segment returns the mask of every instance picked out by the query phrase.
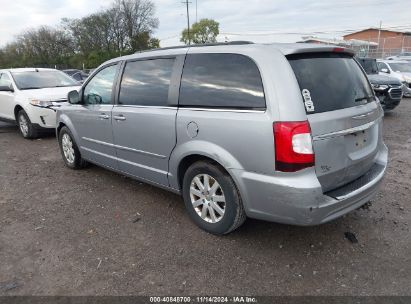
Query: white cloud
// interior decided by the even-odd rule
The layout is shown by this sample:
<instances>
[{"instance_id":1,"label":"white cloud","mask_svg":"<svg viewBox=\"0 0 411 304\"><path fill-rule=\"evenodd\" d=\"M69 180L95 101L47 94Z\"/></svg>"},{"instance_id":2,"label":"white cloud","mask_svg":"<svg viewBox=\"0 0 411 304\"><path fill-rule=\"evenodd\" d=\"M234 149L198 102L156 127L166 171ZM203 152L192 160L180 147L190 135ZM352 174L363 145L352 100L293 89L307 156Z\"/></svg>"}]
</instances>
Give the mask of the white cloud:
<instances>
[{"instance_id":1,"label":"white cloud","mask_svg":"<svg viewBox=\"0 0 411 304\"><path fill-rule=\"evenodd\" d=\"M411 22L409 10L409 0L364 0L360 2L356 0L317 0L313 1L301 0L286 1L278 0L197 0L198 8L198 18L212 18L220 22L220 33L219 40L224 40L226 36L231 40L251 40L256 42L291 41L299 40L303 33L320 32L328 32L321 35L331 37L341 35L339 31L349 29L359 29L378 25L381 19L384 26L408 25L411 31ZM7 9L0 11L0 45L4 45L24 29L41 25L57 25L62 17L76 18L87 15L109 5L113 0L38 0L34 2L29 0L16 0L7 2ZM155 34L161 41L162 46L179 44L179 35L186 26L186 9L181 0L152 0L156 5L160 25ZM196 0L190 0L190 14L191 22L195 22L195 6ZM294 35L285 33L295 33Z\"/></svg>"}]
</instances>

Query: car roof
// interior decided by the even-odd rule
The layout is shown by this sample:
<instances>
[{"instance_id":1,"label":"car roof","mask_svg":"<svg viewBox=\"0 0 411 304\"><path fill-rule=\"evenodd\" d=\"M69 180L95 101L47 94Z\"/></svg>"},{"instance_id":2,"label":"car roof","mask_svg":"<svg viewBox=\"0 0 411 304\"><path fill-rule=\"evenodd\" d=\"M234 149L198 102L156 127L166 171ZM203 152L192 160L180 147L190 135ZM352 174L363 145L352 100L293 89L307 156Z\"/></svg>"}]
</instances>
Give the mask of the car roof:
<instances>
[{"instance_id":1,"label":"car roof","mask_svg":"<svg viewBox=\"0 0 411 304\"><path fill-rule=\"evenodd\" d=\"M397 60L381 59L377 59L378 62L391 63L408 63L408 64L411 62L404 60Z\"/></svg>"},{"instance_id":2,"label":"car roof","mask_svg":"<svg viewBox=\"0 0 411 304\"><path fill-rule=\"evenodd\" d=\"M260 44L256 44L248 42L231 42L229 43L223 43L187 46L182 46L162 48L140 52L125 56L112 59L106 62L105 64L117 62L123 60L129 60L147 57L178 55L186 54L188 51L196 53L219 52L228 52L239 53L253 50L262 49L268 50L270 49L277 50L285 56L293 54L321 52L332 52L336 51L353 55L355 54L352 50L332 45L324 45L305 43L282 43Z\"/></svg>"},{"instance_id":3,"label":"car roof","mask_svg":"<svg viewBox=\"0 0 411 304\"><path fill-rule=\"evenodd\" d=\"M13 68L9 69L4 69L0 70L0 71L5 72L5 71L12 72L29 72L46 71L56 71L56 69L44 68Z\"/></svg>"}]
</instances>

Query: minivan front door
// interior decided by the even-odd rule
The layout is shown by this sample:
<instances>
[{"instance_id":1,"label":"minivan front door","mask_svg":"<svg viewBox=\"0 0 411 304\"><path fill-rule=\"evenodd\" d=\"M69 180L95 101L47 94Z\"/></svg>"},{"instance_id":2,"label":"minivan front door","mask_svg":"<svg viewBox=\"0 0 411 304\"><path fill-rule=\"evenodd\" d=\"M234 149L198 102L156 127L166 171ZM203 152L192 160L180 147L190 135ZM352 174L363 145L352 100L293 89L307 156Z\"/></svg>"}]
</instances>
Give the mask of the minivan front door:
<instances>
[{"instance_id":1,"label":"minivan front door","mask_svg":"<svg viewBox=\"0 0 411 304\"><path fill-rule=\"evenodd\" d=\"M71 119L76 127L76 131L80 139L80 149L84 158L91 161L110 168L117 169L116 153L113 144L112 121L112 112L114 96L113 90L118 72L118 64L106 67L99 71L87 84L83 89L82 98L82 104L74 106L73 110L69 114Z\"/></svg>"},{"instance_id":2,"label":"minivan front door","mask_svg":"<svg viewBox=\"0 0 411 304\"><path fill-rule=\"evenodd\" d=\"M175 58L158 58L126 62L120 88L118 102L113 109L113 129L114 139L118 160L119 169L123 172L145 180L153 182L161 185L168 186L168 163L169 157L176 143L175 121L177 110L177 96L172 92L178 89L178 84L174 85L175 73L182 73L176 66L183 61Z\"/></svg>"}]
</instances>

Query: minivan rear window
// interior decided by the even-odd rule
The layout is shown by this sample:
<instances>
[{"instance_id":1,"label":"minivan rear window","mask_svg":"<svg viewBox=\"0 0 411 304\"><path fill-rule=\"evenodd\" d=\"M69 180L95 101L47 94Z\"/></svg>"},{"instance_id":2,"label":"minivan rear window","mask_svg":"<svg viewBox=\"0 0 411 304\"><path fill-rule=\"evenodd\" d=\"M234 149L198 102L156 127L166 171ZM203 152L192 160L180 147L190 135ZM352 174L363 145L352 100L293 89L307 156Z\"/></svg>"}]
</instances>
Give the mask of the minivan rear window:
<instances>
[{"instance_id":1,"label":"minivan rear window","mask_svg":"<svg viewBox=\"0 0 411 304\"><path fill-rule=\"evenodd\" d=\"M373 100L374 93L364 73L357 62L349 54L337 53L315 53L311 54L305 54L291 55L287 57L298 81L305 104L307 114L319 113L343 109L365 104Z\"/></svg>"}]
</instances>

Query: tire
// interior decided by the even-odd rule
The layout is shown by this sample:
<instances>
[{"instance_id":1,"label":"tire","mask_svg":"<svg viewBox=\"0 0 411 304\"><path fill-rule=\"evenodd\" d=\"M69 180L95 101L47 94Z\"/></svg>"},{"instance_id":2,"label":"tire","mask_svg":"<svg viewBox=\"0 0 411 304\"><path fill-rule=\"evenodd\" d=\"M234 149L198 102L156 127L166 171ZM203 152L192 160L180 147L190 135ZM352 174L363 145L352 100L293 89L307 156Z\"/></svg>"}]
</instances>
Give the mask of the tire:
<instances>
[{"instance_id":1,"label":"tire","mask_svg":"<svg viewBox=\"0 0 411 304\"><path fill-rule=\"evenodd\" d=\"M34 139L38 137L38 133L37 131L31 122L27 114L24 110L20 110L17 115L17 124L18 124L21 135L26 139Z\"/></svg>"},{"instance_id":2,"label":"tire","mask_svg":"<svg viewBox=\"0 0 411 304\"><path fill-rule=\"evenodd\" d=\"M239 192L234 182L228 173L218 165L210 161L198 161L190 166L185 173L183 181L183 197L185 205L191 219L202 229L213 234L221 235L230 233L244 223L246 216ZM203 184L204 191L200 191ZM209 182L206 181L207 175ZM209 186L204 188L208 184Z\"/></svg>"},{"instance_id":3,"label":"tire","mask_svg":"<svg viewBox=\"0 0 411 304\"><path fill-rule=\"evenodd\" d=\"M71 169L81 169L85 167L87 163L81 156L80 152L72 134L68 128L65 126L61 128L59 134L59 138L58 138L60 150L63 159L66 166Z\"/></svg>"}]
</instances>

